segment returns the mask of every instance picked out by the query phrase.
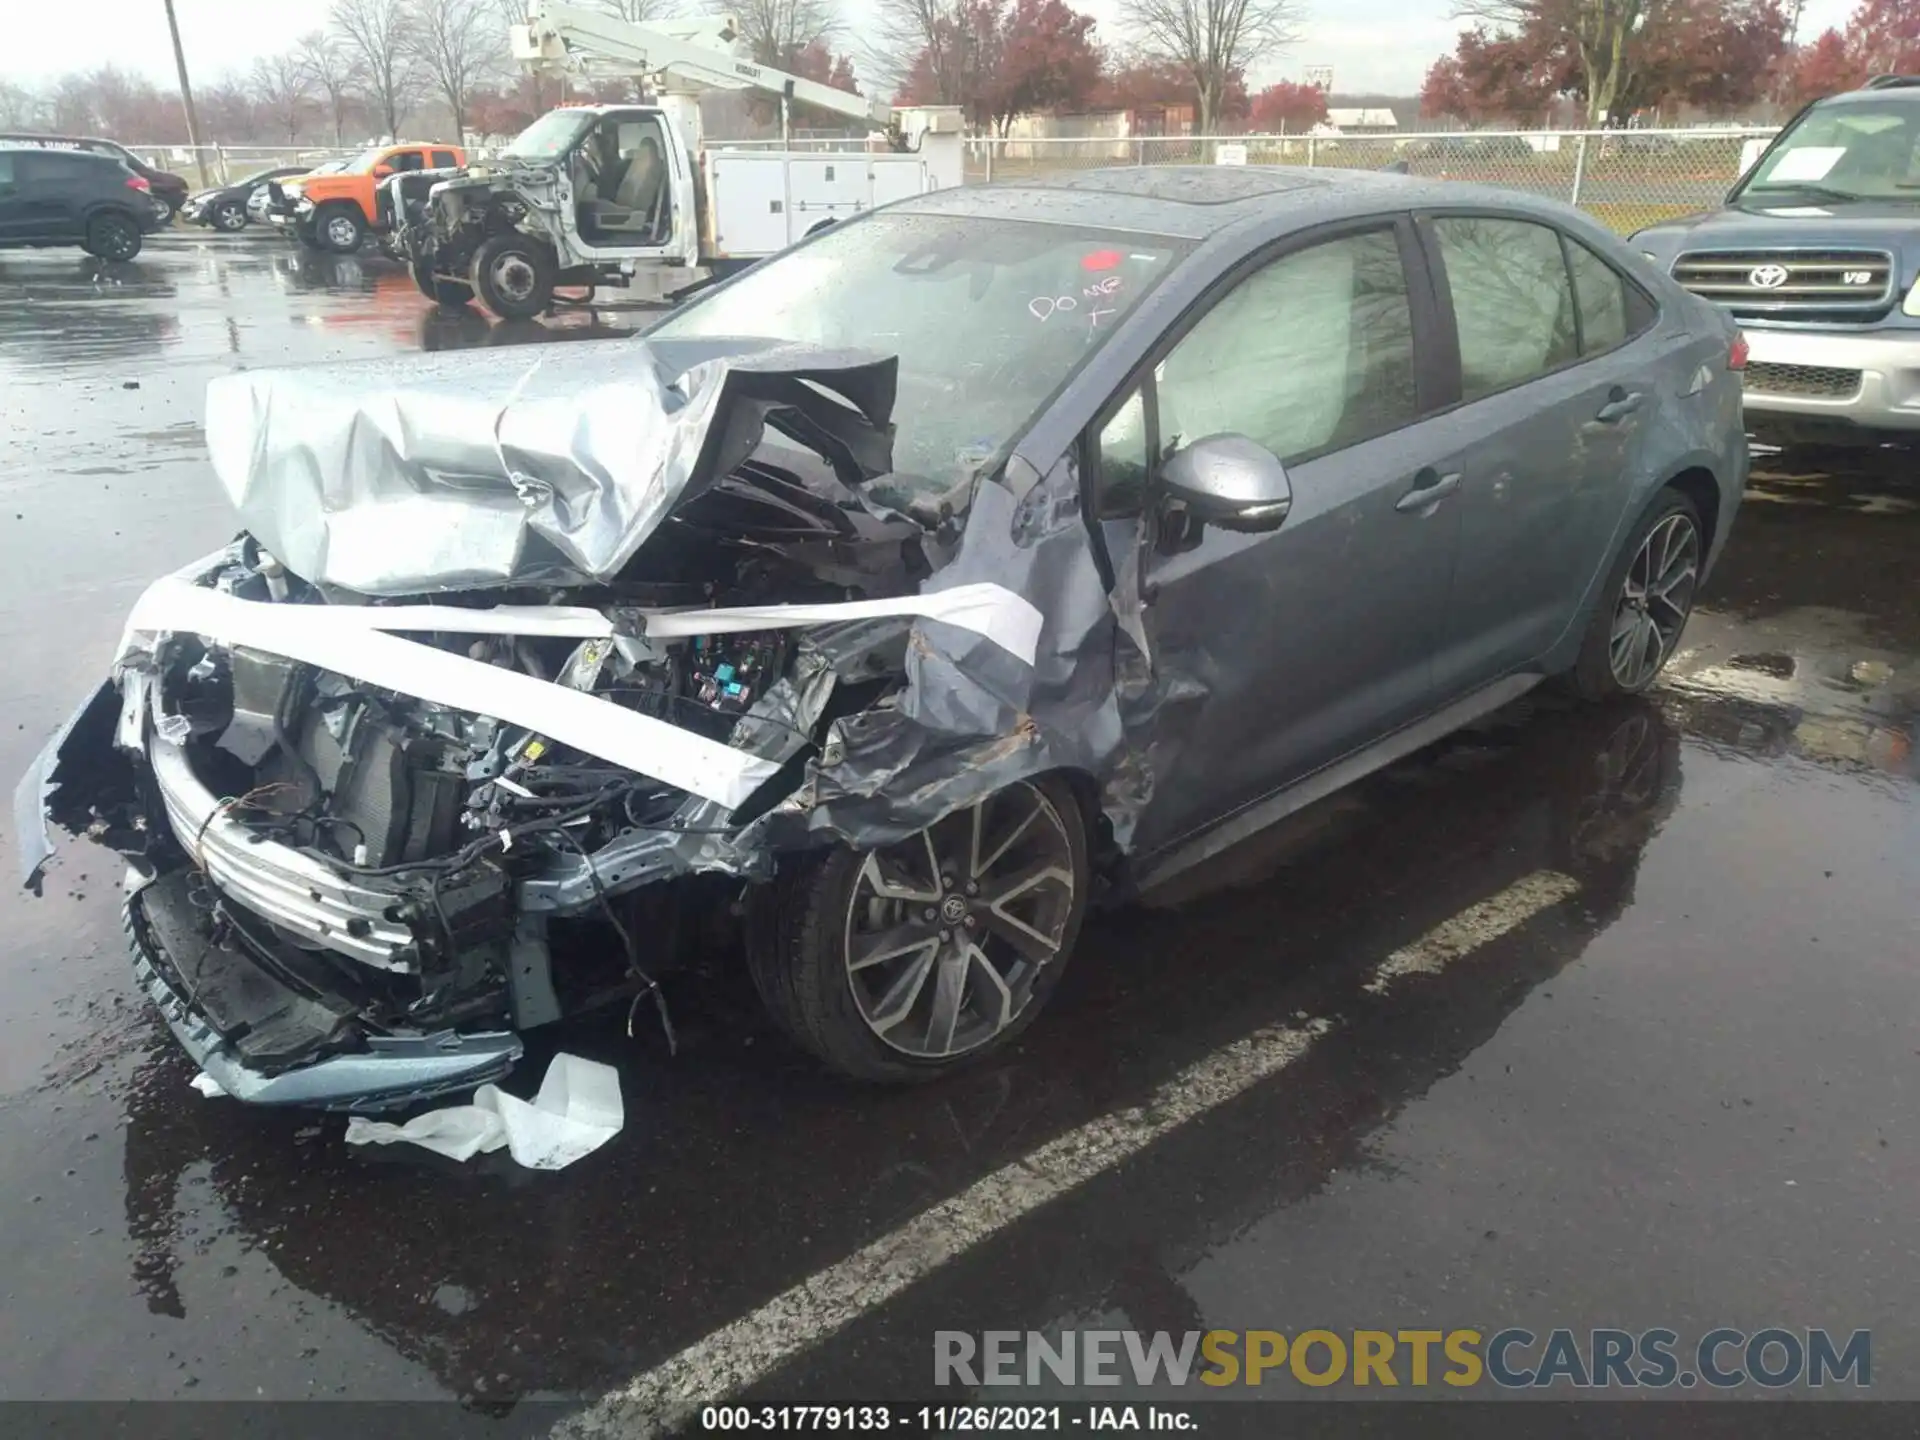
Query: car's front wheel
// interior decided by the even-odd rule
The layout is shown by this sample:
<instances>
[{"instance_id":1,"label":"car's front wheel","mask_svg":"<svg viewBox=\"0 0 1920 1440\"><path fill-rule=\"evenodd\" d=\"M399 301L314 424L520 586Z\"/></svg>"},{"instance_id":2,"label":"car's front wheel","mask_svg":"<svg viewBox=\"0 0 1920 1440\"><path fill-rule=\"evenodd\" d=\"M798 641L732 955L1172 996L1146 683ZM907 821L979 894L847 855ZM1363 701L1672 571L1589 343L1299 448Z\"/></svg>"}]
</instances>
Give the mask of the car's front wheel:
<instances>
[{"instance_id":1,"label":"car's front wheel","mask_svg":"<svg viewBox=\"0 0 1920 1440\"><path fill-rule=\"evenodd\" d=\"M235 233L246 228L249 223L249 216L243 203L237 200L227 199L217 203L213 209L210 218L213 228L224 233Z\"/></svg>"},{"instance_id":2,"label":"car's front wheel","mask_svg":"<svg viewBox=\"0 0 1920 1440\"><path fill-rule=\"evenodd\" d=\"M143 239L140 228L130 217L116 212L99 214L89 223L85 234L84 247L88 252L103 259L119 261L131 260L139 254L142 247Z\"/></svg>"},{"instance_id":3,"label":"car's front wheel","mask_svg":"<svg viewBox=\"0 0 1920 1440\"><path fill-rule=\"evenodd\" d=\"M747 950L755 985L776 1022L802 1046L843 1074L874 1081L930 1080L1006 1045L1032 1022L1060 980L1085 914L1090 881L1085 819L1069 785L1055 776L1016 783L896 844L863 850L840 847L807 856L781 876L756 910Z\"/></svg>"},{"instance_id":4,"label":"car's front wheel","mask_svg":"<svg viewBox=\"0 0 1920 1440\"><path fill-rule=\"evenodd\" d=\"M502 319L531 319L541 314L551 305L555 276L555 262L551 251L542 242L516 232L508 232L488 238L476 251L472 269L472 286L487 309Z\"/></svg>"},{"instance_id":5,"label":"car's front wheel","mask_svg":"<svg viewBox=\"0 0 1920 1440\"><path fill-rule=\"evenodd\" d=\"M1679 490L1670 488L1661 492L1623 546L1593 614L1572 678L1575 691L1589 700L1640 693L1649 687L1675 651L1691 613L1705 553L1705 535L1695 503Z\"/></svg>"}]
</instances>

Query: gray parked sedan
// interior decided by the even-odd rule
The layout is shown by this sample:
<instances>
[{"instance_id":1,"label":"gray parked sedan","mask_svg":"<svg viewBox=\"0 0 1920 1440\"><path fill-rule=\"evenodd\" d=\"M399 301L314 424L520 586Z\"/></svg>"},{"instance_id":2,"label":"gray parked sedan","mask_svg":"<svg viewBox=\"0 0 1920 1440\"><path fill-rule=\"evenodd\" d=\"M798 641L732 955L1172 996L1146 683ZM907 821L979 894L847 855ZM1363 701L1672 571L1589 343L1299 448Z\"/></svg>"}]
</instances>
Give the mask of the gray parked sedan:
<instances>
[{"instance_id":1,"label":"gray parked sedan","mask_svg":"<svg viewBox=\"0 0 1920 1440\"><path fill-rule=\"evenodd\" d=\"M248 533L141 598L111 674L22 782L23 834L43 812L134 857L128 916L139 979L198 1062L243 1100L359 1107L410 1102L498 1076L520 1056L522 1030L616 998L669 1015L659 980L712 919L740 916L745 959L774 1019L839 1071L878 1080L929 1077L1007 1044L1058 984L1098 877L1117 895L1160 880L1557 675L1592 699L1646 689L1677 645L1697 588L1724 544L1746 479L1736 328L1570 209L1528 197L1394 176L1257 168L1140 168L930 194L833 228L693 300L641 339L224 376L209 389L209 450Z\"/></svg>"}]
</instances>

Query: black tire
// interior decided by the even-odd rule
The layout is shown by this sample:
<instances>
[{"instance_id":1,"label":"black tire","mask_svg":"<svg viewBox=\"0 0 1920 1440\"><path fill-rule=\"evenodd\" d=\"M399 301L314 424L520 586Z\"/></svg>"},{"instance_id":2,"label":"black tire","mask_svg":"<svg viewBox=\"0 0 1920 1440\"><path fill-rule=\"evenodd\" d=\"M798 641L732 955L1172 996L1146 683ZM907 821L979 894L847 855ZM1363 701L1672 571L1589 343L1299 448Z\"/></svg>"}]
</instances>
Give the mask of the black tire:
<instances>
[{"instance_id":1,"label":"black tire","mask_svg":"<svg viewBox=\"0 0 1920 1440\"><path fill-rule=\"evenodd\" d=\"M143 243L142 229L131 217L116 211L107 211L93 217L88 223L83 246L89 253L106 260L125 261L133 259L140 253Z\"/></svg>"},{"instance_id":2,"label":"black tire","mask_svg":"<svg viewBox=\"0 0 1920 1440\"><path fill-rule=\"evenodd\" d=\"M408 260L409 271L417 287L425 297L444 307L459 308L469 304L474 296L472 286L467 282L443 278L434 273L431 255Z\"/></svg>"},{"instance_id":3,"label":"black tire","mask_svg":"<svg viewBox=\"0 0 1920 1440\"><path fill-rule=\"evenodd\" d=\"M1085 913L1091 874L1085 816L1069 785L1051 775L1005 788L986 803L991 804L1021 792L1044 800L1048 816L1056 818L1070 858L1072 885L1056 951L1022 986L1027 998L1018 1013L987 1039L959 1053L935 1057L909 1054L883 1039L862 1014L848 960L856 890L870 852L841 846L803 855L757 896L749 914L746 948L753 983L774 1022L796 1042L835 1071L855 1079L886 1083L920 1082L939 1078L1006 1047L1034 1021L1059 983L1072 954ZM979 943L990 943L991 936L982 929ZM974 972L963 969L968 985Z\"/></svg>"},{"instance_id":4,"label":"black tire","mask_svg":"<svg viewBox=\"0 0 1920 1440\"><path fill-rule=\"evenodd\" d=\"M162 226L171 226L179 212L182 202L169 196L155 196L163 211Z\"/></svg>"},{"instance_id":5,"label":"black tire","mask_svg":"<svg viewBox=\"0 0 1920 1440\"><path fill-rule=\"evenodd\" d=\"M1585 700L1599 701L1642 692L1650 686L1675 650L1690 614L1698 586L1698 567L1705 557L1707 540L1698 511L1692 500L1679 489L1667 488L1658 494L1628 536L1609 572L1596 602L1579 655L1569 679L1572 691ZM1665 633L1668 619L1654 626L1660 641L1659 659L1642 673L1622 675L1616 663L1616 643L1619 627L1633 620L1627 582L1652 534L1675 519L1690 532L1693 550L1692 573L1683 596L1667 607L1678 615L1671 618L1671 634ZM1663 612L1643 600L1638 609L1649 625ZM1651 651L1636 645L1628 648L1643 659Z\"/></svg>"},{"instance_id":6,"label":"black tire","mask_svg":"<svg viewBox=\"0 0 1920 1440\"><path fill-rule=\"evenodd\" d=\"M333 201L319 207L315 213L311 231L316 247L335 254L352 254L358 251L367 233L366 221L357 206L347 201Z\"/></svg>"},{"instance_id":7,"label":"black tire","mask_svg":"<svg viewBox=\"0 0 1920 1440\"><path fill-rule=\"evenodd\" d=\"M223 233L236 233L246 228L251 221L244 203L234 199L223 199L216 203L208 217L208 222L212 228Z\"/></svg>"},{"instance_id":8,"label":"black tire","mask_svg":"<svg viewBox=\"0 0 1920 1440\"><path fill-rule=\"evenodd\" d=\"M546 244L515 231L489 237L476 251L471 270L473 290L487 310L505 320L531 319L542 314L551 306L556 272L554 257Z\"/></svg>"}]
</instances>

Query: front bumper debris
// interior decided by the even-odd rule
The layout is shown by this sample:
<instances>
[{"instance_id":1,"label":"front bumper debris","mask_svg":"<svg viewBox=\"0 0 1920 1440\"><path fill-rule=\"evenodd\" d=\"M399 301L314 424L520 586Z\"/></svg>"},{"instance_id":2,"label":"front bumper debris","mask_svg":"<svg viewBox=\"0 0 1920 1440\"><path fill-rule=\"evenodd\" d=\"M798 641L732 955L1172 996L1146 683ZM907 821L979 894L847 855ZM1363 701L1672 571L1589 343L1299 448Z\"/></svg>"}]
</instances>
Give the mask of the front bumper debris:
<instances>
[{"instance_id":1,"label":"front bumper debris","mask_svg":"<svg viewBox=\"0 0 1920 1440\"><path fill-rule=\"evenodd\" d=\"M134 891L123 913L136 979L189 1056L231 1096L250 1103L364 1110L399 1107L466 1089L504 1076L524 1053L519 1037L509 1032L358 1035L348 1007L324 993L303 993L236 938L208 930L205 910L192 892L205 881L192 872L178 872ZM276 1048L291 1052L333 1041L335 1053L293 1064L276 1063Z\"/></svg>"}]
</instances>

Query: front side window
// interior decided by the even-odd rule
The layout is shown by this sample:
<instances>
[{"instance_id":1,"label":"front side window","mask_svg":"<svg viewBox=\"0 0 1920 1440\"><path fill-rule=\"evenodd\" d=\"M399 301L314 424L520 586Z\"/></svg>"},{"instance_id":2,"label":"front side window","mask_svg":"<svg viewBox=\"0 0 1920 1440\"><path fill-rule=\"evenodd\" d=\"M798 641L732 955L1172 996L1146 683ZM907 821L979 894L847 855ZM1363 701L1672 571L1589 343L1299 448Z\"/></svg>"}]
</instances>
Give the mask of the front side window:
<instances>
[{"instance_id":1,"label":"front side window","mask_svg":"<svg viewBox=\"0 0 1920 1440\"><path fill-rule=\"evenodd\" d=\"M1735 196L1763 200L1775 204L1790 202L1796 193L1814 199L1844 200L1865 197L1906 200L1920 199L1920 105L1892 100L1821 104L1811 109L1784 135Z\"/></svg>"},{"instance_id":2,"label":"front side window","mask_svg":"<svg viewBox=\"0 0 1920 1440\"><path fill-rule=\"evenodd\" d=\"M752 337L896 355L900 362L893 461L901 482L924 493L948 493L988 469L1080 365L1102 346L1125 314L1159 283L1191 242L1162 237L984 216L882 212L826 231L802 246L763 261L727 285L679 309L650 332L651 338Z\"/></svg>"},{"instance_id":3,"label":"front side window","mask_svg":"<svg viewBox=\"0 0 1920 1440\"><path fill-rule=\"evenodd\" d=\"M1433 222L1457 325L1464 399L1469 401L1518 385L1573 361L1578 356L1574 297L1557 232L1547 226L1504 218L1448 217Z\"/></svg>"},{"instance_id":4,"label":"front side window","mask_svg":"<svg viewBox=\"0 0 1920 1440\"><path fill-rule=\"evenodd\" d=\"M1162 455L1200 438L1219 433L1242 433L1288 462L1358 442L1408 423L1417 416L1413 332L1406 280L1395 234L1384 229L1313 245L1269 263L1234 288L1175 346L1156 373Z\"/></svg>"}]
</instances>

